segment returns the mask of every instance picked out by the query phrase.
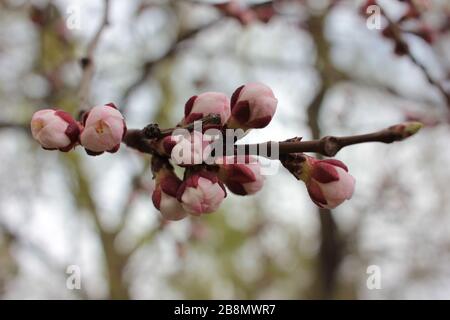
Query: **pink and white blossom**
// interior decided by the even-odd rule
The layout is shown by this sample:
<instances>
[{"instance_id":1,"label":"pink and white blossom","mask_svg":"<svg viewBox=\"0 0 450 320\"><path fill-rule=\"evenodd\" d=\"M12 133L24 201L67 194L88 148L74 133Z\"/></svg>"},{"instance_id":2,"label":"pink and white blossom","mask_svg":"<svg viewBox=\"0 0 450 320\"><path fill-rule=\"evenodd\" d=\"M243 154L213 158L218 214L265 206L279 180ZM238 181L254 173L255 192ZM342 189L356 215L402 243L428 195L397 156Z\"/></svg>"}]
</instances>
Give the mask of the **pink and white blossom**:
<instances>
[{"instance_id":1,"label":"pink and white blossom","mask_svg":"<svg viewBox=\"0 0 450 320\"><path fill-rule=\"evenodd\" d=\"M207 92L199 95L191 97L185 104L185 116L183 122L186 124L191 123L212 114L219 114L221 121L221 127L228 121L231 113L230 102L228 98L225 94L217 92ZM213 128L217 126L211 125L207 125L204 129Z\"/></svg>"},{"instance_id":2,"label":"pink and white blossom","mask_svg":"<svg viewBox=\"0 0 450 320\"><path fill-rule=\"evenodd\" d=\"M261 83L249 83L238 88L233 94L231 100L231 116L227 127L234 128L241 128L246 130L252 128L264 128L271 122L276 110L278 101L275 97L273 91L267 86Z\"/></svg>"},{"instance_id":3,"label":"pink and white blossom","mask_svg":"<svg viewBox=\"0 0 450 320\"><path fill-rule=\"evenodd\" d=\"M208 159L212 150L211 141L207 136L198 131L189 132L185 131L184 133L179 135L175 133L171 136L167 137L162 140L162 147L164 152L170 154L172 161L178 165L185 166L200 164Z\"/></svg>"},{"instance_id":4,"label":"pink and white blossom","mask_svg":"<svg viewBox=\"0 0 450 320\"><path fill-rule=\"evenodd\" d=\"M304 174L302 175L306 185L309 194L314 203L316 203L319 207L331 209L335 208L345 201L350 199L353 195L355 184L355 179L348 173L348 169L345 164L338 160L332 159L322 160L318 160L311 157L308 157L303 165Z\"/></svg>"},{"instance_id":5,"label":"pink and white blossom","mask_svg":"<svg viewBox=\"0 0 450 320\"><path fill-rule=\"evenodd\" d=\"M92 108L89 112L84 115L83 120L84 128L80 136L80 142L85 148L87 153L91 155L99 155L106 151L113 153L119 149L122 139L126 132L126 126L123 115L117 110L114 104L111 103L106 105Z\"/></svg>"},{"instance_id":6,"label":"pink and white blossom","mask_svg":"<svg viewBox=\"0 0 450 320\"><path fill-rule=\"evenodd\" d=\"M182 182L174 173L165 169L161 169L156 175L156 181L155 188L152 195L152 200L154 205L161 213L162 217L166 220L172 220L174 221L183 219L187 216L187 212L183 208L181 204L177 199L177 192Z\"/></svg>"},{"instance_id":7,"label":"pink and white blossom","mask_svg":"<svg viewBox=\"0 0 450 320\"><path fill-rule=\"evenodd\" d=\"M255 157L247 156L231 156L218 159L217 164L219 164L219 176L231 192L240 195L248 195L256 193L263 187L264 181L264 177L261 173L261 166Z\"/></svg>"},{"instance_id":8,"label":"pink and white blossom","mask_svg":"<svg viewBox=\"0 0 450 320\"><path fill-rule=\"evenodd\" d=\"M218 209L223 200L226 196L226 192L225 188L215 173L208 171L199 171L192 174L185 179L178 190L177 198L181 203L183 208L189 213L197 216L208 213L212 213Z\"/></svg>"},{"instance_id":9,"label":"pink and white blossom","mask_svg":"<svg viewBox=\"0 0 450 320\"><path fill-rule=\"evenodd\" d=\"M69 151L75 146L79 139L80 129L78 124L70 114L61 110L45 109L35 112L31 120L31 129L33 138L39 142L44 149L51 150L59 150L65 152Z\"/></svg>"}]
</instances>

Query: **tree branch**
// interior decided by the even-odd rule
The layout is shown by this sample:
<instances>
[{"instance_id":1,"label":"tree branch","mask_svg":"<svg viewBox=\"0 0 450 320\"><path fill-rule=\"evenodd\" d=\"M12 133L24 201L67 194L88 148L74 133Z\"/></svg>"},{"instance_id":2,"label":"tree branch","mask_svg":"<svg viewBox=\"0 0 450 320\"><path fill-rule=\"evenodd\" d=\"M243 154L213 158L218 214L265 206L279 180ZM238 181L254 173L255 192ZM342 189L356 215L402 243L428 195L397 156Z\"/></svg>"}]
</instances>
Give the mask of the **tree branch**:
<instances>
[{"instance_id":1,"label":"tree branch","mask_svg":"<svg viewBox=\"0 0 450 320\"><path fill-rule=\"evenodd\" d=\"M110 0L104 0L104 7L103 18L101 23L94 36L88 46L86 56L81 59L80 62L83 72L78 95L79 95L80 102L79 106L80 114L89 108L89 99L92 81L94 73L94 54L99 42L104 29L108 26L109 22L108 16L109 14Z\"/></svg>"},{"instance_id":2,"label":"tree branch","mask_svg":"<svg viewBox=\"0 0 450 320\"><path fill-rule=\"evenodd\" d=\"M189 40L193 39L198 34L216 24L221 21L221 17L197 28L179 34L177 38L172 44L165 54L155 59L150 60L143 63L142 68L143 70L140 77L139 77L127 88L123 94L122 100L120 104L121 108L120 108L123 113L126 112L128 105L128 101L133 92L142 84L146 81L156 65L175 55L182 44Z\"/></svg>"},{"instance_id":3,"label":"tree branch","mask_svg":"<svg viewBox=\"0 0 450 320\"><path fill-rule=\"evenodd\" d=\"M438 81L433 78L427 69L425 65L418 60L412 53L407 43L403 37L401 28L386 14L384 10L380 6L382 16L385 18L388 24L389 36L395 41L397 48L409 58L411 62L421 69L428 82L438 90L446 100L447 106L450 110L450 93L446 91L442 84Z\"/></svg>"},{"instance_id":4,"label":"tree branch","mask_svg":"<svg viewBox=\"0 0 450 320\"><path fill-rule=\"evenodd\" d=\"M279 151L279 155L284 155L294 153L314 152L325 156L332 157L336 155L342 148L356 144L371 142L391 143L397 141L401 141L415 134L423 126L417 122L408 122L400 124L375 132L366 134L340 137L330 136L326 136L318 140L306 141L287 141L278 143ZM258 144L250 145L245 145L246 153L251 154L252 149L258 156L259 150L268 150L267 154L270 154L271 142L266 142Z\"/></svg>"},{"instance_id":5,"label":"tree branch","mask_svg":"<svg viewBox=\"0 0 450 320\"><path fill-rule=\"evenodd\" d=\"M25 130L28 134L29 132L29 125L20 123L15 123L3 121L0 121L0 129L12 129Z\"/></svg>"},{"instance_id":6,"label":"tree branch","mask_svg":"<svg viewBox=\"0 0 450 320\"><path fill-rule=\"evenodd\" d=\"M295 153L314 152L325 156L332 157L336 155L342 148L356 144L371 142L391 143L397 141L401 141L417 133L421 129L422 124L418 122L405 122L384 129L376 132L365 134L339 137L333 136L326 136L320 139L308 141L301 141L301 138L296 138L281 142L275 142L271 141L255 144L250 144L234 145L235 155L238 150L244 150L246 155L259 155L273 160L272 147L277 144L280 156ZM160 130L157 125L152 124L141 130L132 129L128 131L124 137L123 142L129 147L148 154L159 154L155 147L158 140L172 133L175 128ZM191 124L184 126L177 127L192 131L195 125ZM210 123L212 119L216 119L215 115L203 119L204 122Z\"/></svg>"}]
</instances>

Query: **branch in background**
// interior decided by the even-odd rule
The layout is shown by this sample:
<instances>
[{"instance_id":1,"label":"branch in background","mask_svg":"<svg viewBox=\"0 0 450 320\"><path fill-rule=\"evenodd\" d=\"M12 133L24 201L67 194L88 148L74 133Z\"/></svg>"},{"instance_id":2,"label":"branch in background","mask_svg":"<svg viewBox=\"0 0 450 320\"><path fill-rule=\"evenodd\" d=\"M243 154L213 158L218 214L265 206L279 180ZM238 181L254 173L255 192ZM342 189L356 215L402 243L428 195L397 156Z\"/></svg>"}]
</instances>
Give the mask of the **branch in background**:
<instances>
[{"instance_id":1,"label":"branch in background","mask_svg":"<svg viewBox=\"0 0 450 320\"><path fill-rule=\"evenodd\" d=\"M438 90L442 94L446 101L447 106L450 110L450 93L446 91L442 84L438 81L433 78L427 69L425 65L416 58L412 53L407 43L403 37L401 28L387 15L383 9L381 9L381 14L386 20L388 24L387 28L382 32L385 36L394 40L396 48L395 50L397 54L402 55L406 55L410 60L414 64L421 69L428 82Z\"/></svg>"},{"instance_id":2,"label":"branch in background","mask_svg":"<svg viewBox=\"0 0 450 320\"><path fill-rule=\"evenodd\" d=\"M28 124L24 124L7 122L0 122L0 129L13 129L24 130L27 132L29 132L29 126Z\"/></svg>"},{"instance_id":3,"label":"branch in background","mask_svg":"<svg viewBox=\"0 0 450 320\"><path fill-rule=\"evenodd\" d=\"M122 102L119 104L121 107L121 112L126 112L128 101L132 93L142 84L146 81L156 65L175 55L178 50L183 43L194 38L197 34L205 30L218 23L222 19L218 19L184 33L181 33L173 43L166 53L160 57L146 62L142 66L143 70L140 77L138 78L127 88L123 94Z\"/></svg>"},{"instance_id":4,"label":"branch in background","mask_svg":"<svg viewBox=\"0 0 450 320\"><path fill-rule=\"evenodd\" d=\"M316 272L311 288L313 289L311 297L316 298L328 299L333 298L337 280L337 274L342 260L346 245L342 238L341 233L330 209L322 208L317 208L316 211L320 223L319 240L320 244L317 259ZM334 65L331 58L331 51L330 44L326 36L325 27L325 21L329 13L325 12L321 15L311 15L306 24L316 47L316 61L315 66L318 71L320 82L317 92L314 98L307 107L307 121L313 139L319 139L321 136L321 127L319 121L323 103L328 91L332 89L335 85L346 78ZM298 153L291 156L298 157L303 156Z\"/></svg>"},{"instance_id":5,"label":"branch in background","mask_svg":"<svg viewBox=\"0 0 450 320\"><path fill-rule=\"evenodd\" d=\"M128 261L127 256L120 253L116 250L114 242L118 232L108 231L102 225L97 207L92 197L90 187L85 175L76 159L74 157L71 164L75 170L78 180L78 193L84 192L84 196L85 203L79 203L80 207L86 207L92 218L98 231L99 239L103 250L105 262L105 268L107 273L109 288L109 298L114 299L129 299L129 288L124 278L123 271ZM79 106L79 113L80 117L90 106L89 102L91 87L95 69L94 60L94 54L103 32L109 23L108 15L109 16L110 0L104 0L104 9L103 18L94 36L88 46L87 53L85 57L80 60L83 71L79 92L80 103Z\"/></svg>"},{"instance_id":6,"label":"branch in background","mask_svg":"<svg viewBox=\"0 0 450 320\"><path fill-rule=\"evenodd\" d=\"M200 5L214 7L221 12L222 15L232 18L238 21L240 24L245 26L257 21L264 23L269 22L272 17L277 13L275 6L275 0L260 1L256 3L246 3L243 1L232 0L213 3L207 1L197 0L177 0L174 2L188 2L195 5Z\"/></svg>"},{"instance_id":7,"label":"branch in background","mask_svg":"<svg viewBox=\"0 0 450 320\"><path fill-rule=\"evenodd\" d=\"M26 250L37 258L42 263L54 274L59 278L65 279L67 275L66 270L70 263L66 261L65 262L61 261L39 246L35 242L27 240L22 234L21 232L11 229L13 228L8 227L6 223L0 221L0 233L4 234L9 240L6 244L10 248L14 245L19 246ZM85 299L89 298L88 292L83 288L74 291L73 293L80 298Z\"/></svg>"},{"instance_id":8,"label":"branch in background","mask_svg":"<svg viewBox=\"0 0 450 320\"><path fill-rule=\"evenodd\" d=\"M88 46L86 56L81 59L80 61L83 72L79 92L79 97L80 101L79 108L81 114L90 107L89 102L92 81L94 73L94 54L99 42L104 29L108 26L109 22L108 16L109 14L110 0L104 0L104 10L103 19L97 31Z\"/></svg>"}]
</instances>

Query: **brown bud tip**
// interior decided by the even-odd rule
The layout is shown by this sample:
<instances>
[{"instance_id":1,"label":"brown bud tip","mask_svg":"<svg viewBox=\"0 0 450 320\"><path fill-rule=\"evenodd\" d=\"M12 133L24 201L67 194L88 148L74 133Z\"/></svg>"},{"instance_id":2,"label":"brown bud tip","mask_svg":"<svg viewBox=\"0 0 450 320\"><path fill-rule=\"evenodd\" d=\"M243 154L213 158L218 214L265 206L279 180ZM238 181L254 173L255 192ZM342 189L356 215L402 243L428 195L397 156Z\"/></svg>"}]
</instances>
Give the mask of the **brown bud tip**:
<instances>
[{"instance_id":1,"label":"brown bud tip","mask_svg":"<svg viewBox=\"0 0 450 320\"><path fill-rule=\"evenodd\" d=\"M158 125L159 124L148 124L143 130L143 134L144 134L146 138L150 139L159 138L161 135L161 131Z\"/></svg>"}]
</instances>

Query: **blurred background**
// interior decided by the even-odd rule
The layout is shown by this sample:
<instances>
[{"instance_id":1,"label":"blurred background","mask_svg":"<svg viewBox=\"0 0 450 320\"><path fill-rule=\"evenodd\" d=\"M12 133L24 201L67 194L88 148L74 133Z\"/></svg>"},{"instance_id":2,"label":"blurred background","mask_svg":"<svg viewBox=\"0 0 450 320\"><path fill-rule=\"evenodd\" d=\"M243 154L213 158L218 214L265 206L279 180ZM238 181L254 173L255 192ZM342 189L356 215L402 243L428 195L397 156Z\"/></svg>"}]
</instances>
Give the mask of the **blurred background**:
<instances>
[{"instance_id":1,"label":"blurred background","mask_svg":"<svg viewBox=\"0 0 450 320\"><path fill-rule=\"evenodd\" d=\"M418 135L403 142L387 145L376 143L345 147L336 157L346 163L357 182L354 197L332 212L318 209L309 198L304 185L282 168L276 175L266 177L265 188L255 196L241 197L230 194L218 212L199 218L165 223L150 201L153 185L148 156L122 146L119 152L90 158L81 147L70 153L46 152L31 137L29 127L30 116L38 109L57 107L76 114L80 102L78 94L82 72L80 61L103 18L104 1L0 0L0 299L174 299L450 299L450 170L449 127L450 59L450 3L446 0L377 1L392 21L403 21L399 28L405 50L384 30L387 22L382 16L376 29L360 11L367 1L295 0L257 1L158 0L110 1L109 24L103 32L94 56L95 69L90 98L92 106L114 101L124 113L129 128L141 128L153 121L170 128L182 118L184 102L192 95L207 91L221 91L229 95L240 85L254 80L270 85L279 101L276 116L267 128L253 131L244 138L246 142L282 140L301 135L307 140L325 135L347 135L367 132L410 119L419 119L427 125ZM72 290L66 285L73 269L75 265L81 273L81 288ZM381 288L367 286L373 266L379 272Z\"/></svg>"}]
</instances>

